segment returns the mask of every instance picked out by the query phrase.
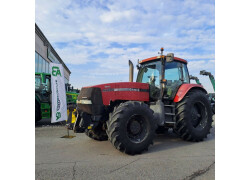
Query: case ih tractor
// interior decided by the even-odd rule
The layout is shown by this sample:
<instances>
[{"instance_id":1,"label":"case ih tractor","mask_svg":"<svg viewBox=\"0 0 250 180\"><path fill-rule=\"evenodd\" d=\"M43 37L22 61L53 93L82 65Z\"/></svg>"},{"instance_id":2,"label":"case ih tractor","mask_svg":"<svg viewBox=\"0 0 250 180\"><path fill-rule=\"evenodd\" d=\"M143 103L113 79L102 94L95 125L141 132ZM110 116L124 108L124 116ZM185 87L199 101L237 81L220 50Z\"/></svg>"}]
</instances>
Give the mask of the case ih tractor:
<instances>
[{"instance_id":1,"label":"case ih tractor","mask_svg":"<svg viewBox=\"0 0 250 180\"><path fill-rule=\"evenodd\" d=\"M114 147L122 152L129 154L138 154L148 149L149 145L153 143L156 129L163 128L171 128L183 139L189 141L202 141L209 133L212 122L212 113L206 90L201 85L195 84L190 84L189 75L187 67L187 61L183 59L175 57L173 52L163 56L163 48L161 48L161 55L140 61L137 66L138 70L137 82L133 82L133 64L129 60L130 72L130 82L109 83L82 88L77 100L77 118L73 130L78 133L85 132L91 138L97 140L110 140Z\"/></svg>"}]
</instances>

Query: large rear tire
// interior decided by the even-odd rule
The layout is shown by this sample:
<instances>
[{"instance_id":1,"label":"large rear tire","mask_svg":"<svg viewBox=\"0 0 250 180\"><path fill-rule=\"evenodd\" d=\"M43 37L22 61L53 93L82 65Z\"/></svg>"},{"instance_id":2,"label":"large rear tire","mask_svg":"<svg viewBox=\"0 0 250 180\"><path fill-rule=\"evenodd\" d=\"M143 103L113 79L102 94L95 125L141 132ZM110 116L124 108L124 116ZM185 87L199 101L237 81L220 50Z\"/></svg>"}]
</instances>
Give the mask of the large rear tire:
<instances>
[{"instance_id":1,"label":"large rear tire","mask_svg":"<svg viewBox=\"0 0 250 180\"><path fill-rule=\"evenodd\" d=\"M188 141L202 141L210 132L212 121L212 113L210 103L205 93L199 90L192 90L177 104L176 109L176 123L174 129L181 138Z\"/></svg>"},{"instance_id":2,"label":"large rear tire","mask_svg":"<svg viewBox=\"0 0 250 180\"><path fill-rule=\"evenodd\" d=\"M128 101L115 107L113 111L110 115L109 121L107 121L107 132L109 139L115 148L124 153L133 155L138 154L148 149L149 145L153 144L154 134L155 136L156 123L154 122L153 111L143 102Z\"/></svg>"}]
</instances>

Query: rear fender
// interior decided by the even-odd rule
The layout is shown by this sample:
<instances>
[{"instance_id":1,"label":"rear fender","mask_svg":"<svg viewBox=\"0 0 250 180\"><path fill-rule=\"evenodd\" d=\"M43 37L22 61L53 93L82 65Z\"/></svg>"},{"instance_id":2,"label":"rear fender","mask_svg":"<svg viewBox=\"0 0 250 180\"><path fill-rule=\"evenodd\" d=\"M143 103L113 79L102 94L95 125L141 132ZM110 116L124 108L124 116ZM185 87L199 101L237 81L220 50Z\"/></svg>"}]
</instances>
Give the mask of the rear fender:
<instances>
[{"instance_id":1,"label":"rear fender","mask_svg":"<svg viewBox=\"0 0 250 180\"><path fill-rule=\"evenodd\" d=\"M207 92L202 85L196 84L182 84L176 94L174 100L175 103L180 102L189 91L195 89L200 90L207 94Z\"/></svg>"}]
</instances>

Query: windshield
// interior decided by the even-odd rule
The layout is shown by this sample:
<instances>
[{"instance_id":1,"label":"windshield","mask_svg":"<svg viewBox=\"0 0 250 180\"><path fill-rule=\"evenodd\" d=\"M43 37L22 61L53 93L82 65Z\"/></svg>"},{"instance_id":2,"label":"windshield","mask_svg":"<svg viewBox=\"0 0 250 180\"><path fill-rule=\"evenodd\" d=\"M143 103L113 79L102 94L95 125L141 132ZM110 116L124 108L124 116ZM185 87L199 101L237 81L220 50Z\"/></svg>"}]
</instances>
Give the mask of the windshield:
<instances>
[{"instance_id":1,"label":"windshield","mask_svg":"<svg viewBox=\"0 0 250 180\"><path fill-rule=\"evenodd\" d=\"M40 75L36 75L35 78L35 91L39 91L48 92L50 91L50 78L49 76L45 76L45 83L42 82L42 79Z\"/></svg>"},{"instance_id":2,"label":"windshield","mask_svg":"<svg viewBox=\"0 0 250 180\"><path fill-rule=\"evenodd\" d=\"M41 83L41 77L37 75L35 77L35 89L36 91L40 89Z\"/></svg>"},{"instance_id":3,"label":"windshield","mask_svg":"<svg viewBox=\"0 0 250 180\"><path fill-rule=\"evenodd\" d=\"M142 66L139 72L138 71L137 82L145 83L149 83L147 84L153 85L159 88L160 88L160 80L159 82L160 76L160 63L159 61L157 62L148 63L143 65Z\"/></svg>"}]
</instances>

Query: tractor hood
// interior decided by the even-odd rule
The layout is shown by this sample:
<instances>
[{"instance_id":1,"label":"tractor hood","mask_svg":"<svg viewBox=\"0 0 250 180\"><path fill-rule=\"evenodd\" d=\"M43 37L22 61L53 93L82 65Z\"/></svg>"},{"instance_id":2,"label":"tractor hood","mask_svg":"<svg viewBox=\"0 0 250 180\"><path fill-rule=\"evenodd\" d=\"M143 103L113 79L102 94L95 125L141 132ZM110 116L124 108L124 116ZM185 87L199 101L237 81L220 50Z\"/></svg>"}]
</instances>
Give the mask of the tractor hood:
<instances>
[{"instance_id":1,"label":"tractor hood","mask_svg":"<svg viewBox=\"0 0 250 180\"><path fill-rule=\"evenodd\" d=\"M79 107L84 105L84 106L88 105L89 106L91 105L92 107L96 105L101 107L102 106L108 106L112 102L119 101L117 100L124 101L149 101L149 85L145 83L129 82L119 82L117 83L110 83L91 86L86 87L82 87L81 91L78 97L77 103ZM102 111L98 111L98 115L100 112ZM91 112L95 111L93 109ZM94 113L89 113L92 114Z\"/></svg>"},{"instance_id":2,"label":"tractor hood","mask_svg":"<svg viewBox=\"0 0 250 180\"><path fill-rule=\"evenodd\" d=\"M148 91L149 89L149 85L146 83L130 82L119 82L115 83L110 83L97 85L86 87L82 87L85 88L96 87L101 88L101 90L105 92L110 91L145 91L143 90Z\"/></svg>"}]
</instances>

